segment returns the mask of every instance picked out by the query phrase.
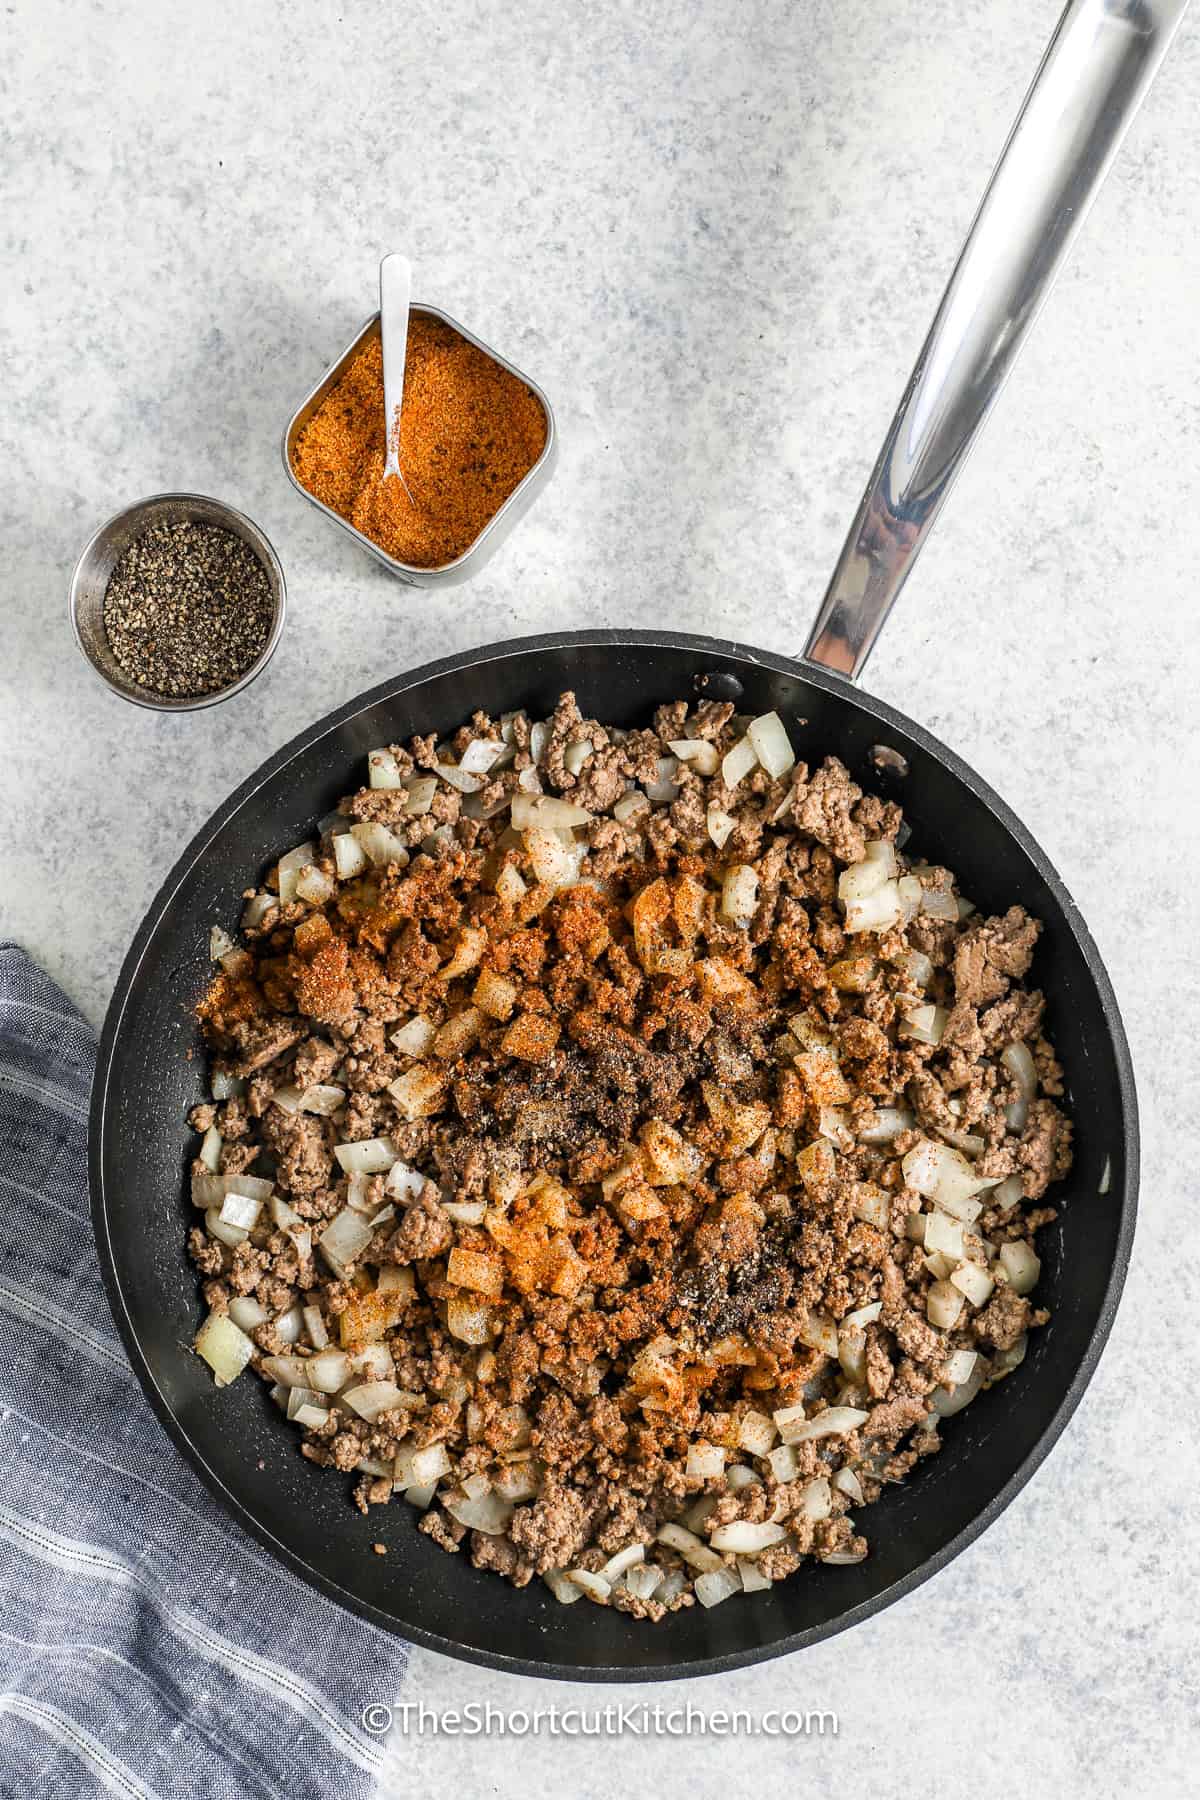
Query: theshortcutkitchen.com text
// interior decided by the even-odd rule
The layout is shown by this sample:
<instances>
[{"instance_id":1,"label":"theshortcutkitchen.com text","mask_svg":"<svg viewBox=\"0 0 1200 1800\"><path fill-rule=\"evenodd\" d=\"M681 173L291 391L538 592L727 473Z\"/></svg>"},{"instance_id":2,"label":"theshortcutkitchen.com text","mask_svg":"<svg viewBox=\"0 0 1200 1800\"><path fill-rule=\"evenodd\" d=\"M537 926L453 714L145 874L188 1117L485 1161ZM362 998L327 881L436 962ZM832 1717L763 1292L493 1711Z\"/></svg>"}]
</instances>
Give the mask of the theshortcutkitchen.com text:
<instances>
[{"instance_id":1,"label":"theshortcutkitchen.com text","mask_svg":"<svg viewBox=\"0 0 1200 1800\"><path fill-rule=\"evenodd\" d=\"M756 1714L747 1709L699 1707L691 1703L643 1702L503 1708L488 1702L467 1702L456 1708L438 1709L416 1700L391 1705L371 1704L363 1708L362 1723L371 1734L381 1736L395 1730L405 1735L459 1737L720 1737L774 1737L837 1736L840 1724L834 1711L797 1708L768 1709Z\"/></svg>"}]
</instances>

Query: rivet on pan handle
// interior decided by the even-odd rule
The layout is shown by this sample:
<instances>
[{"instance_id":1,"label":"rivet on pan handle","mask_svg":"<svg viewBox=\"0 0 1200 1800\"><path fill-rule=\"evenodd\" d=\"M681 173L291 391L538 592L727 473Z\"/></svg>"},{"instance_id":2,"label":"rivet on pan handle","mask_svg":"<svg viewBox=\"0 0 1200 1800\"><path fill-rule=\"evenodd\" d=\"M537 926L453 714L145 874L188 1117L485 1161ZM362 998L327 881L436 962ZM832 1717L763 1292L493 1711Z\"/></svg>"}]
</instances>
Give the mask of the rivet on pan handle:
<instances>
[{"instance_id":1,"label":"rivet on pan handle","mask_svg":"<svg viewBox=\"0 0 1200 1800\"><path fill-rule=\"evenodd\" d=\"M857 678L1066 255L1188 8L1188 0L1071 0L1060 21L997 165L888 434L805 648L808 659Z\"/></svg>"}]
</instances>

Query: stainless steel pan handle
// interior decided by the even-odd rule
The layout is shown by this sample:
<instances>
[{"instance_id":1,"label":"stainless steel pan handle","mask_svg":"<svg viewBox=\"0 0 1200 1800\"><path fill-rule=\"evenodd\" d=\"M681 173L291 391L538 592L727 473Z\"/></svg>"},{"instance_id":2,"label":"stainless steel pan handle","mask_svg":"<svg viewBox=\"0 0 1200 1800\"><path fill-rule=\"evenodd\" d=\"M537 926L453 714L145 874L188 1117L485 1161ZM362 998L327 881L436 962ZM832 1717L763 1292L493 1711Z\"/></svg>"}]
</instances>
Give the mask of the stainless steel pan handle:
<instances>
[{"instance_id":1,"label":"stainless steel pan handle","mask_svg":"<svg viewBox=\"0 0 1200 1800\"><path fill-rule=\"evenodd\" d=\"M808 659L857 677L1069 251L1129 125L1161 64L1190 0L1069 0L993 175L889 431L806 646Z\"/></svg>"}]
</instances>

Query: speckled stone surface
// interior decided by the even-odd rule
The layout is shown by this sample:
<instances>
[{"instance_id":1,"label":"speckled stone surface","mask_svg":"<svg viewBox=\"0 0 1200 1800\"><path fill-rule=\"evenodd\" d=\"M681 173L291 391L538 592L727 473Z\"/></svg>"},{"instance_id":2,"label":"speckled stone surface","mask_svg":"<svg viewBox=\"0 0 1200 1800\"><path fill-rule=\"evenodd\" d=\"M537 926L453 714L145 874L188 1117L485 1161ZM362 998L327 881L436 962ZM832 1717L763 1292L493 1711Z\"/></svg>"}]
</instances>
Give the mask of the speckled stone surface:
<instances>
[{"instance_id":1,"label":"speckled stone surface","mask_svg":"<svg viewBox=\"0 0 1200 1800\"><path fill-rule=\"evenodd\" d=\"M1056 16L1056 0L761 0L499 7L468 0L161 7L143 0L13 0L3 55L0 755L4 778L0 929L24 943L98 1021L135 923L181 846L232 786L307 722L393 670L514 632L654 620L795 651L981 189ZM1128 1293L1100 1373L1060 1446L1008 1513L955 1565L897 1608L818 1650L745 1674L672 1690L702 1705L829 1707L840 1734L820 1741L396 1741L395 1795L654 1794L700 1800L736 1792L1102 1796L1197 1791L1197 1587L1191 1543L1196 1479L1196 1132L1198 643L1192 545L1200 403L1195 347L1200 25L1184 33L867 677L867 685L951 741L1007 797L1064 872L1110 964L1139 1067L1145 1131L1145 1202ZM279 466L278 433L300 395L371 309L378 254L402 246L416 259L417 287L538 377L555 400L564 444L558 476L520 531L470 587L431 599L404 591L290 491ZM134 711L103 691L75 653L63 607L72 560L96 524L132 498L171 487L212 492L248 511L274 539L290 581L291 621L270 672L228 708L172 719ZM438 1708L473 1697L528 1707L568 1693L416 1653L410 1690Z\"/></svg>"}]
</instances>

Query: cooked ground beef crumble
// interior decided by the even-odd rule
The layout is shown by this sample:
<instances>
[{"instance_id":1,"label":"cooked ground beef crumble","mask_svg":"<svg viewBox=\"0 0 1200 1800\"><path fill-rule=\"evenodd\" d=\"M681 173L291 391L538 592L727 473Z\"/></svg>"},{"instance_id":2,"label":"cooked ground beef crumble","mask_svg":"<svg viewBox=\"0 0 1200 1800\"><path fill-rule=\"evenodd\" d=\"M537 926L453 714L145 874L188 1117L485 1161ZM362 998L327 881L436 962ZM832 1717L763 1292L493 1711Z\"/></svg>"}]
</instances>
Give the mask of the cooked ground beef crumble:
<instances>
[{"instance_id":1,"label":"cooked ground beef crumble","mask_svg":"<svg viewBox=\"0 0 1200 1800\"><path fill-rule=\"evenodd\" d=\"M197 1345L223 1381L248 1363L270 1381L313 1463L357 1472L362 1510L403 1492L436 1542L521 1585L540 1574L563 1602L587 1597L642 1617L767 1586L810 1558L854 1563L868 1550L851 1517L940 1445L940 1421L1018 1364L1034 1325L1035 1231L1055 1215L1039 1202L1071 1162L1059 1064L1041 1029L1043 995L1024 986L1040 927L1019 908L984 918L959 896L948 870L908 862L900 808L863 792L834 757L812 772L795 762L778 719L741 720L725 702L662 707L650 729L620 732L583 718L567 693L547 723L476 716L445 745L424 737L372 753L365 787L246 896L242 948L214 932L219 972L198 1010L213 1059L214 1099L190 1116L205 1138L191 1178L204 1221L189 1236L210 1311Z\"/></svg>"}]
</instances>

